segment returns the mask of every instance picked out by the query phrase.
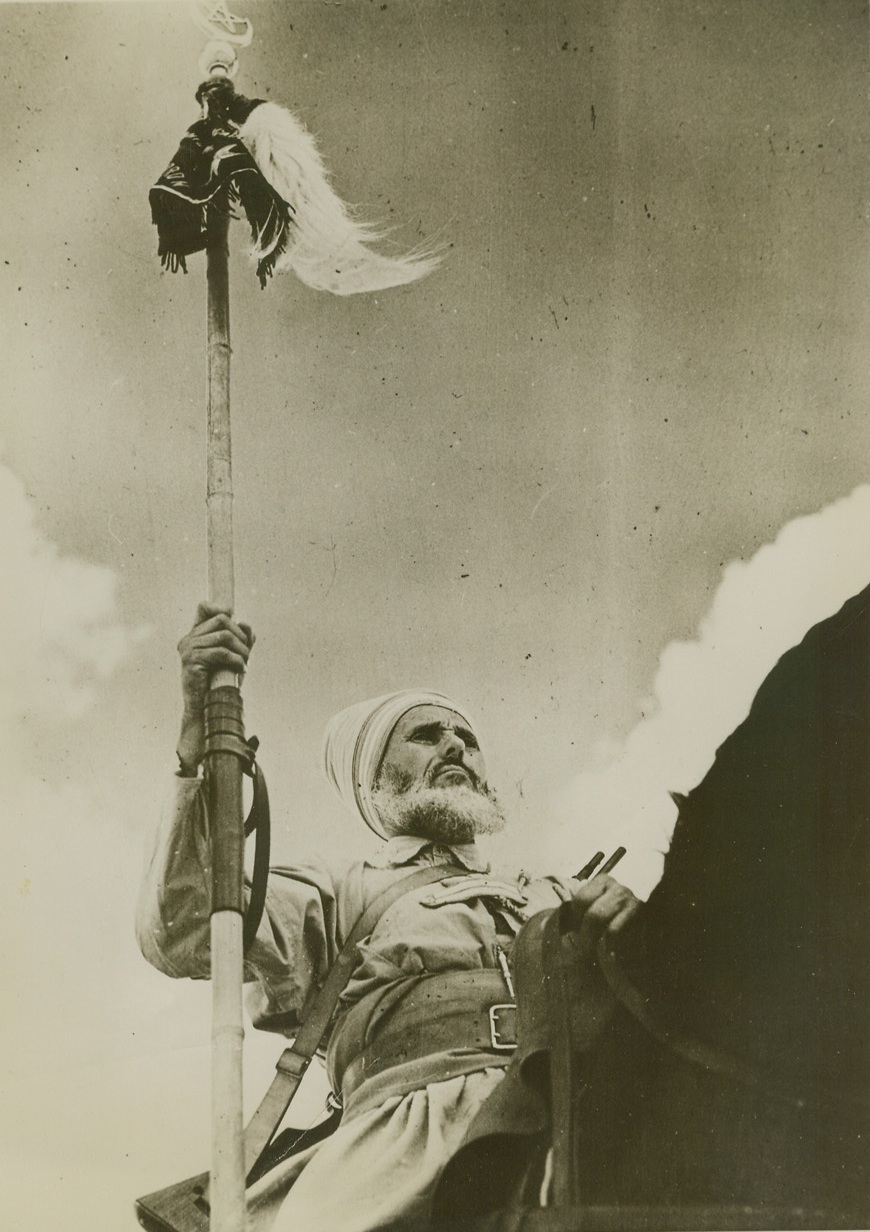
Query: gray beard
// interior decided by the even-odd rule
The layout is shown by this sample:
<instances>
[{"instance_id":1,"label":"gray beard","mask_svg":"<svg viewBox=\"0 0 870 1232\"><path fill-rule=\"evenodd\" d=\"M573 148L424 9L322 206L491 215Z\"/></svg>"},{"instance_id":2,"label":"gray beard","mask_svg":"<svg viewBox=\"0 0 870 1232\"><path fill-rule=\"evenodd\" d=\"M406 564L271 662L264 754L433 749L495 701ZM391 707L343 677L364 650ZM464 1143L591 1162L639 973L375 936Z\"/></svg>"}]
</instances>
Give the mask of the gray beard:
<instances>
[{"instance_id":1,"label":"gray beard","mask_svg":"<svg viewBox=\"0 0 870 1232\"><path fill-rule=\"evenodd\" d=\"M469 843L478 835L497 833L504 827L505 819L493 792L488 788L476 790L466 785L409 788L389 780L374 791L372 800L389 835L409 835L447 844Z\"/></svg>"}]
</instances>

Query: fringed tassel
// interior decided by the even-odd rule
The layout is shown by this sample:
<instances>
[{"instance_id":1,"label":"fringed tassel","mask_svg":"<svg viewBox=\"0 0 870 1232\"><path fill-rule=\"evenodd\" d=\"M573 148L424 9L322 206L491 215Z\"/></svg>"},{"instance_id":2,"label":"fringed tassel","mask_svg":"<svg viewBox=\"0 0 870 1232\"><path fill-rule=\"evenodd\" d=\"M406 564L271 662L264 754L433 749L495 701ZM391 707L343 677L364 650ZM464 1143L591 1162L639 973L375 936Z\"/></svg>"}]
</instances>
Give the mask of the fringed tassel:
<instances>
[{"instance_id":1,"label":"fringed tassel","mask_svg":"<svg viewBox=\"0 0 870 1232\"><path fill-rule=\"evenodd\" d=\"M399 257L380 254L369 245L383 238L383 232L352 217L349 209L333 190L313 137L290 112L274 103L264 102L255 105L239 128L239 136L268 182L293 211L293 228L285 251L274 264L277 270L291 269L309 287L343 296L415 282L437 268L442 258L435 249L421 247ZM262 259L258 248L254 256Z\"/></svg>"},{"instance_id":2,"label":"fringed tassel","mask_svg":"<svg viewBox=\"0 0 870 1232\"><path fill-rule=\"evenodd\" d=\"M179 253L173 252L164 252L158 251L161 261L161 267L175 274L180 270L185 274L187 273L187 266L185 256Z\"/></svg>"},{"instance_id":3,"label":"fringed tassel","mask_svg":"<svg viewBox=\"0 0 870 1232\"><path fill-rule=\"evenodd\" d=\"M205 229L204 206L180 195L165 182L173 163L158 183L150 190L149 199L153 224L158 228L158 252L163 268L175 273L179 270L187 272L185 256L200 250L203 245Z\"/></svg>"},{"instance_id":4,"label":"fringed tassel","mask_svg":"<svg viewBox=\"0 0 870 1232\"><path fill-rule=\"evenodd\" d=\"M265 288L268 279L274 271L276 263L285 251L289 239L292 208L275 195L256 169L246 170L232 177L230 202L232 206L240 206L248 221L251 229L252 250L257 262L257 272L261 287Z\"/></svg>"}]
</instances>

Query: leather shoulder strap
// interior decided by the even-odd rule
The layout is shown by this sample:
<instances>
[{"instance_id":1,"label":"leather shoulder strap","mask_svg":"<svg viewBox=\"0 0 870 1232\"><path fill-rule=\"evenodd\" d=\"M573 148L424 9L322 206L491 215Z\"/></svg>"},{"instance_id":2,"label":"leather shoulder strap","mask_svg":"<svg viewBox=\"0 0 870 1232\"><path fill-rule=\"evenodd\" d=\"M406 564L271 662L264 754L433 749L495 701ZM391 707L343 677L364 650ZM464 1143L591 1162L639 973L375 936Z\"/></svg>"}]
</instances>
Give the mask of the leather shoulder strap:
<instances>
[{"instance_id":1,"label":"leather shoulder strap","mask_svg":"<svg viewBox=\"0 0 870 1232\"><path fill-rule=\"evenodd\" d=\"M453 865L436 865L417 870L386 887L369 903L355 923L324 982L307 1000L302 1012L302 1023L293 1045L293 1051L313 1056L330 1022L340 996L349 980L356 962L358 944L370 934L390 905L401 897L415 889L440 880L458 870Z\"/></svg>"},{"instance_id":2,"label":"leather shoulder strap","mask_svg":"<svg viewBox=\"0 0 870 1232\"><path fill-rule=\"evenodd\" d=\"M435 882L460 871L454 865L438 865L420 869L394 882L379 893L364 910L348 935L336 960L320 988L306 1001L299 1030L292 1046L284 1050L277 1064L275 1077L245 1131L245 1170L248 1175L275 1133L329 1025L340 997L349 980L356 962L358 943L369 935L389 906L402 896L417 888Z\"/></svg>"}]
</instances>

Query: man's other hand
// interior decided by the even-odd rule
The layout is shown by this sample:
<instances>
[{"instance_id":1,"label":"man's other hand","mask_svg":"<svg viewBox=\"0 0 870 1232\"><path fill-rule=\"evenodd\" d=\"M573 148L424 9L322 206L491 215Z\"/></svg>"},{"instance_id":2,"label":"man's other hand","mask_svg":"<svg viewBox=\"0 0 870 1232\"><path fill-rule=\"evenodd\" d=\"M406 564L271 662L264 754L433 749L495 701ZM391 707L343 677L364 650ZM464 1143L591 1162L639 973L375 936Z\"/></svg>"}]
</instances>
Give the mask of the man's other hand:
<instances>
[{"instance_id":1,"label":"man's other hand","mask_svg":"<svg viewBox=\"0 0 870 1232\"><path fill-rule=\"evenodd\" d=\"M578 925L573 944L583 953L591 955L600 938L617 934L635 914L641 905L639 901L631 891L606 874L578 884L572 895L570 911L572 918Z\"/></svg>"}]
</instances>

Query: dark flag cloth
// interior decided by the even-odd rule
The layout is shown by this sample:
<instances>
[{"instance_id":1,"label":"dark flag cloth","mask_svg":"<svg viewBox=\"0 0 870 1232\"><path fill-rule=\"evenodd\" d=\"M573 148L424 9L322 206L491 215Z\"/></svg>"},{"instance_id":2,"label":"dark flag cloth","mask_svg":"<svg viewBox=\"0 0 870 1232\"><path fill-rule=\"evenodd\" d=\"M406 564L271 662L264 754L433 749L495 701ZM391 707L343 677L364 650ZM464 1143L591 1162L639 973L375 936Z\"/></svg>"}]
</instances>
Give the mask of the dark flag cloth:
<instances>
[{"instance_id":1,"label":"dark flag cloth","mask_svg":"<svg viewBox=\"0 0 870 1232\"><path fill-rule=\"evenodd\" d=\"M186 271L186 256L206 249L206 212L210 202L224 202L228 210L240 205L250 225L261 286L265 286L277 260L287 247L292 220L293 209L266 180L243 143L217 119L210 117L194 123L188 130L172 160L149 193L153 222L158 230L158 254L165 269Z\"/></svg>"}]
</instances>

